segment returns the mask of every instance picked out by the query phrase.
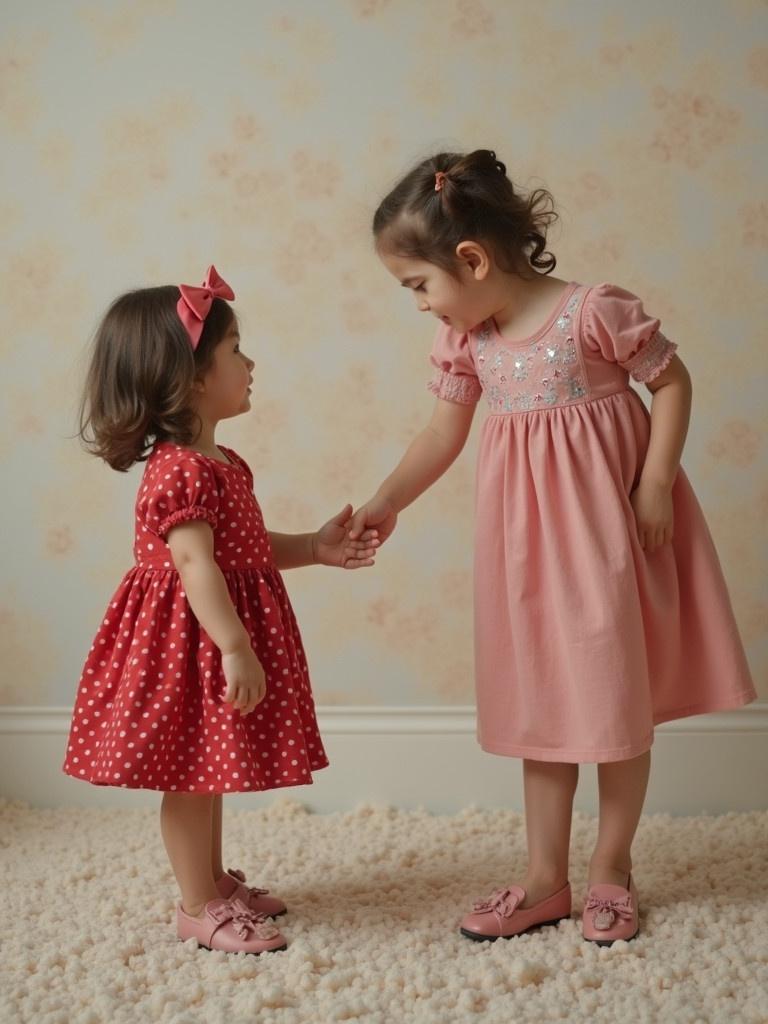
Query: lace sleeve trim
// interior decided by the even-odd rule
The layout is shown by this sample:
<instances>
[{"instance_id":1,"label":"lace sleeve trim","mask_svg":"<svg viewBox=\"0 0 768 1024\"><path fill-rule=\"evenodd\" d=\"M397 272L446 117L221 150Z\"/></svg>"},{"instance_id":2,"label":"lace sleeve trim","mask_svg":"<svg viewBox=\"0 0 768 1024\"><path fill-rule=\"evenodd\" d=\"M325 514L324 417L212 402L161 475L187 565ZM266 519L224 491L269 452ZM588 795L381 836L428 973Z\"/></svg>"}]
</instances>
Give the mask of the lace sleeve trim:
<instances>
[{"instance_id":1,"label":"lace sleeve trim","mask_svg":"<svg viewBox=\"0 0 768 1024\"><path fill-rule=\"evenodd\" d=\"M464 374L453 374L438 369L434 376L427 386L437 397L462 404L475 404L482 395L482 389L477 377Z\"/></svg>"},{"instance_id":2,"label":"lace sleeve trim","mask_svg":"<svg viewBox=\"0 0 768 1024\"><path fill-rule=\"evenodd\" d=\"M637 382L649 383L657 377L667 368L675 353L677 345L666 338L661 331L657 331L646 345L633 357L622 365Z\"/></svg>"}]
</instances>

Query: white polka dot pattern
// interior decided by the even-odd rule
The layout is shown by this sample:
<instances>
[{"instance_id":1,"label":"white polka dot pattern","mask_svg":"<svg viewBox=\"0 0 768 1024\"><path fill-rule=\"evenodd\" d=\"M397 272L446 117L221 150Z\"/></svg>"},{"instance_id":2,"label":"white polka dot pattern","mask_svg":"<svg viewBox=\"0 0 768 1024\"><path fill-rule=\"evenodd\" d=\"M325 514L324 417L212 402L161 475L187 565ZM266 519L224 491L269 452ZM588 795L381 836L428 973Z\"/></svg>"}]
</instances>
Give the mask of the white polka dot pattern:
<instances>
[{"instance_id":1,"label":"white polka dot pattern","mask_svg":"<svg viewBox=\"0 0 768 1024\"><path fill-rule=\"evenodd\" d=\"M159 443L148 460L136 503L135 566L126 574L111 601L86 660L77 695L63 771L93 784L157 790L217 793L268 789L311 783L311 772L328 764L317 726L306 660L297 623L281 576L276 569L249 467L234 451L222 448L231 463L223 463L169 443ZM232 599L266 673L267 695L255 711L245 717L221 700L226 688L218 649L193 615L164 538L173 525L194 519L206 520L214 530L215 559L226 579Z\"/></svg>"}]
</instances>

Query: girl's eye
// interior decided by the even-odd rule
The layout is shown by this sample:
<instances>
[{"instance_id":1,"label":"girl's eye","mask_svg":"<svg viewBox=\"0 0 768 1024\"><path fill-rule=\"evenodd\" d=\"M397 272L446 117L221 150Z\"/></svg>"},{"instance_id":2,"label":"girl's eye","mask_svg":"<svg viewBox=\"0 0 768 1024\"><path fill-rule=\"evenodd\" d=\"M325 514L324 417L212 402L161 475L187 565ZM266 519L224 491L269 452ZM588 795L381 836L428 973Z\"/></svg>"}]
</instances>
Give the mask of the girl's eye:
<instances>
[{"instance_id":1,"label":"girl's eye","mask_svg":"<svg viewBox=\"0 0 768 1024\"><path fill-rule=\"evenodd\" d=\"M423 291L425 290L425 286L423 282L413 288L416 291Z\"/></svg>"},{"instance_id":2,"label":"girl's eye","mask_svg":"<svg viewBox=\"0 0 768 1024\"><path fill-rule=\"evenodd\" d=\"M240 347L239 343L235 345L234 350L235 353L239 353L240 349Z\"/></svg>"}]
</instances>

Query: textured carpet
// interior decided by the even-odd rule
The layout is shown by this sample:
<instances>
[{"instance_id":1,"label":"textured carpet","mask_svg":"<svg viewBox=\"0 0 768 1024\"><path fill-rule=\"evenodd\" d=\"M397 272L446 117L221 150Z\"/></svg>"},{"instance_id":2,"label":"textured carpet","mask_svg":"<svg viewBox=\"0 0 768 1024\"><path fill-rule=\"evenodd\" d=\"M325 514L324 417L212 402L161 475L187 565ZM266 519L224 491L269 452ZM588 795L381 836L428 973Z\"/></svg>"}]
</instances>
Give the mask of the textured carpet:
<instances>
[{"instance_id":1,"label":"textured carpet","mask_svg":"<svg viewBox=\"0 0 768 1024\"><path fill-rule=\"evenodd\" d=\"M689 818L654 815L642 819L634 849L635 875L641 898L641 936L604 949L582 941L578 919L596 821L579 813L574 817L571 878L575 900L572 920L510 941L476 944L457 935L456 920L473 899L514 878L525 866L525 836L522 815L469 809L451 818L365 806L346 814L314 815L295 802L278 802L266 810L225 813L226 864L244 868L251 882L267 884L290 904L281 925L290 943L287 951L258 958L213 953L176 941L171 923L176 889L160 842L157 812L134 810L42 810L0 802L0 874L3 908L0 966L0 1021L42 1024L114 1024L159 1021L175 1024L291 1024L365 1021L371 1024L580 1021L607 1022L768 1022L768 812Z\"/></svg>"}]
</instances>

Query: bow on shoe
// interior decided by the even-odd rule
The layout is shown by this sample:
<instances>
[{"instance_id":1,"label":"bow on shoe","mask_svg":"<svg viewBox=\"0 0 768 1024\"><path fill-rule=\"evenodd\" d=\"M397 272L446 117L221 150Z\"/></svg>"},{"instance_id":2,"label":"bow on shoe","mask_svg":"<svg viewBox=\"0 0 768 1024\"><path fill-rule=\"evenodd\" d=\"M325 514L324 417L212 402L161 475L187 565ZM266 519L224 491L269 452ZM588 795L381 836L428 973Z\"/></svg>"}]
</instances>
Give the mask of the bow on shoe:
<instances>
[{"instance_id":1,"label":"bow on shoe","mask_svg":"<svg viewBox=\"0 0 768 1024\"><path fill-rule=\"evenodd\" d=\"M242 900L238 898L221 904L210 911L211 916L220 924L232 923L238 937L246 940L250 931L258 939L272 939L278 934L278 930L265 915L254 913Z\"/></svg>"},{"instance_id":2,"label":"bow on shoe","mask_svg":"<svg viewBox=\"0 0 768 1024\"><path fill-rule=\"evenodd\" d=\"M238 869L228 869L228 874L237 879L240 884L244 886L246 879L245 873ZM269 893L268 889L256 887L246 886L246 888L250 896L255 896L266 895Z\"/></svg>"},{"instance_id":3,"label":"bow on shoe","mask_svg":"<svg viewBox=\"0 0 768 1024\"><path fill-rule=\"evenodd\" d=\"M521 895L508 888L495 890L486 900L477 902L473 906L474 911L480 913L492 912L501 917L510 917L513 913L521 900Z\"/></svg>"},{"instance_id":4,"label":"bow on shoe","mask_svg":"<svg viewBox=\"0 0 768 1024\"><path fill-rule=\"evenodd\" d=\"M198 287L181 284L179 288L181 295L177 303L177 312L189 336L193 351L198 346L205 321L210 311L214 297L234 301L235 295L230 286L221 278L213 265L208 268L203 285Z\"/></svg>"},{"instance_id":5,"label":"bow on shoe","mask_svg":"<svg viewBox=\"0 0 768 1024\"><path fill-rule=\"evenodd\" d=\"M621 900L592 897L588 899L585 910L593 913L593 923L595 928L599 930L607 930L612 927L617 917L627 920L631 920L633 916L633 909L630 895Z\"/></svg>"}]
</instances>

